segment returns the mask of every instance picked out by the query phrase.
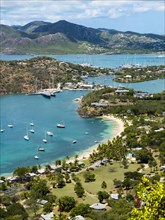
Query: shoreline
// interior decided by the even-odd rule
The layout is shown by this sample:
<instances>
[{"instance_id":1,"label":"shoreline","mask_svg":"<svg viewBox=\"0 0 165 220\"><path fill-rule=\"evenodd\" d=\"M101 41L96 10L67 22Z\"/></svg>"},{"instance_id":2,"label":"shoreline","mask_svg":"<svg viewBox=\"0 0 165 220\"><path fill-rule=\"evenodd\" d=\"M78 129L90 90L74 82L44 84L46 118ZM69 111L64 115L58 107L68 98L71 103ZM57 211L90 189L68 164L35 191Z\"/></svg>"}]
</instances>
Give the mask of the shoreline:
<instances>
[{"instance_id":1,"label":"shoreline","mask_svg":"<svg viewBox=\"0 0 165 220\"><path fill-rule=\"evenodd\" d=\"M83 151L79 152L78 153L78 158L76 159L81 160L88 159L90 155L93 151L94 150L96 150L99 144L105 143L109 140L112 141L115 137L120 135L124 130L124 123L122 119L118 118L113 115L105 115L98 118L101 118L105 121L113 121L117 126L113 128L112 132L108 138L102 140L101 142L97 143L91 147ZM66 162L72 162L74 161L74 157L73 156Z\"/></svg>"},{"instance_id":2,"label":"shoreline","mask_svg":"<svg viewBox=\"0 0 165 220\"><path fill-rule=\"evenodd\" d=\"M67 163L74 162L75 158L75 155L78 155L78 160L87 160L90 156L91 153L92 155L93 150L96 150L99 144L106 143L109 139L110 141L114 138L119 135L124 131L124 124L123 120L113 115L106 115L99 117L105 121L111 121L116 125L112 128L112 132L108 138L104 139L101 141L97 143L83 151L80 151L74 154L74 156L71 156L69 160L67 160ZM13 172L11 173L4 173L1 175L0 176L3 176L7 178L12 177L13 177ZM53 162L49 162L45 164L39 164L41 165L41 169L45 168L46 165L54 165L54 163ZM66 157L62 158L65 159L65 158Z\"/></svg>"}]
</instances>

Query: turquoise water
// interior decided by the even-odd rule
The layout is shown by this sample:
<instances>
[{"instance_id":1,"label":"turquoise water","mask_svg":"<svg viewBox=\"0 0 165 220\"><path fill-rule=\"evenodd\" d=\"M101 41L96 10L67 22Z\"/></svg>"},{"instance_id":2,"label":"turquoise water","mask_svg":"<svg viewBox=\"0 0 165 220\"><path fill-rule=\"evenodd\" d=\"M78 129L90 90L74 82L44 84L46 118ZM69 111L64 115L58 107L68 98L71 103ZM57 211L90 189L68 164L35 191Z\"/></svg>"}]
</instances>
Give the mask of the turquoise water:
<instances>
[{"instance_id":1,"label":"turquoise water","mask_svg":"<svg viewBox=\"0 0 165 220\"><path fill-rule=\"evenodd\" d=\"M78 54L80 55L74 54L70 54L66 55L49 55L49 56L62 61L74 63L76 64L89 63L94 66L104 67L113 68L119 67L120 65L129 64L139 64L143 66L150 65L165 65L165 57L157 55L158 54L130 54L110 55L94 55ZM39 55L10 55L0 54L0 59L3 60L18 60L29 59L37 56Z\"/></svg>"},{"instance_id":2,"label":"turquoise water","mask_svg":"<svg viewBox=\"0 0 165 220\"><path fill-rule=\"evenodd\" d=\"M100 84L103 85L116 87L121 86L123 86L127 88L131 88L137 91L139 91L148 92L152 94L154 93L158 93L164 90L165 90L165 79L160 79L147 81L143 82L133 83L118 83L113 81L113 76L109 75L110 76L91 77L89 77L86 81L90 83Z\"/></svg>"},{"instance_id":3,"label":"turquoise water","mask_svg":"<svg viewBox=\"0 0 165 220\"><path fill-rule=\"evenodd\" d=\"M63 158L68 155L71 156L83 151L94 145L96 140L99 141L106 139L111 135L113 130L116 125L112 122L104 121L100 119L86 119L80 118L76 110L78 106L73 100L87 93L87 91L65 91L50 99L47 99L41 96L15 95L10 95L0 96L0 108L1 126L6 130L0 134L0 174L9 173L19 166L29 166L37 164L45 164ZM164 64L164 58L157 55L57 55L51 56L55 58L64 61L75 63L90 63L95 66L115 68L126 63L131 64L152 65L159 65ZM137 90L153 93L159 92L165 89L165 80L163 79L156 80L139 83L119 84L112 82L112 76L104 76L98 77L88 78L88 81L112 86L124 85L126 87L133 88ZM5 60L15 60L28 59L35 56L25 55L4 55L0 54L0 59ZM35 126L34 125L35 133L33 134L29 133L30 139L29 141L25 141L23 137L26 133L27 129L30 129L30 122L34 120ZM49 130L54 133L54 137L47 137L48 143L44 144L42 140L45 136L45 130ZM56 128L56 123L65 123L66 127L65 129L60 129ZM45 148L45 152L38 152L37 149L39 145ZM8 128L8 123L14 123L14 128ZM34 159L35 154L41 158L38 161ZM74 139L78 140L76 144L71 143ZM88 135L84 134L88 131Z\"/></svg>"},{"instance_id":4,"label":"turquoise water","mask_svg":"<svg viewBox=\"0 0 165 220\"><path fill-rule=\"evenodd\" d=\"M111 122L106 122L100 119L81 119L76 111L78 105L72 100L86 93L82 91L65 91L57 94L57 96L50 99L45 98L41 96L17 95L8 95L0 97L1 105L2 126L5 131L0 133L1 167L0 173L2 174L11 172L19 166L25 166L39 164L44 164L63 158L68 155L72 156L94 145L96 140L99 141L106 139L111 135L112 130L115 125ZM29 133L30 139L29 141L25 141L23 137L26 133L27 129L31 129L30 122L33 121L35 125L34 126L35 134ZM45 131L49 131L48 130L54 133L54 137L47 136L48 141L45 145L42 140L45 136ZM57 128L55 124L64 122L67 128L61 129ZM45 152L38 152L37 147L41 146L45 148ZM8 123L13 123L14 127L12 128L8 128ZM37 154L40 158L38 161L33 158ZM71 143L73 140L77 140L76 144ZM84 133L88 131L88 135Z\"/></svg>"}]
</instances>

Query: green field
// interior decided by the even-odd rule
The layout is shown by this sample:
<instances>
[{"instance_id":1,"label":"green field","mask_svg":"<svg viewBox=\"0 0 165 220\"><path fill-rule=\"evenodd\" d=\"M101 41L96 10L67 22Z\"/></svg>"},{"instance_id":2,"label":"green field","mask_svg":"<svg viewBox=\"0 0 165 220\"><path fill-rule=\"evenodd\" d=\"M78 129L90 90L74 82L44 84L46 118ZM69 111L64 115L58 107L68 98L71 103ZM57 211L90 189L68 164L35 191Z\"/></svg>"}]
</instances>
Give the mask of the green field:
<instances>
[{"instance_id":1,"label":"green field","mask_svg":"<svg viewBox=\"0 0 165 220\"><path fill-rule=\"evenodd\" d=\"M65 187L52 189L53 194L57 196L57 198L59 198L63 196L71 196L75 198L78 202L79 203L84 203L91 204L97 202L98 202L97 196L97 192L103 190L101 187L103 180L107 183L107 186L106 191L108 192L115 191L114 184L113 186L113 181L115 178L119 180L124 180L124 172L133 171L135 171L141 166L137 164L130 164L128 169L125 169L122 167L120 162L114 162L113 165L107 164L106 166L102 166L97 168L93 171L92 171L95 175L96 179L94 182L90 182L88 183L84 182L84 178L83 176L84 172L77 174L84 188L86 193L84 198L78 198L75 192L74 191L74 183L67 183Z\"/></svg>"}]
</instances>

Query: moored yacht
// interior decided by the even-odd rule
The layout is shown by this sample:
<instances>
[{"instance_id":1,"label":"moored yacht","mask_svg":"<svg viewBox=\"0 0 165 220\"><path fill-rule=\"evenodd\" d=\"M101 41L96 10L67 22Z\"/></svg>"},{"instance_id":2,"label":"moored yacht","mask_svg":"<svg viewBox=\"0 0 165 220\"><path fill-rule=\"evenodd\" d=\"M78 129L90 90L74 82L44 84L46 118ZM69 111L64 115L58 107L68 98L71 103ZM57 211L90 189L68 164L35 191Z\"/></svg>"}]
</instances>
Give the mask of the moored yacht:
<instances>
[{"instance_id":1,"label":"moored yacht","mask_svg":"<svg viewBox=\"0 0 165 220\"><path fill-rule=\"evenodd\" d=\"M56 128L65 128L65 125L63 124L59 124L59 122L56 126L58 127Z\"/></svg>"},{"instance_id":2,"label":"moored yacht","mask_svg":"<svg viewBox=\"0 0 165 220\"><path fill-rule=\"evenodd\" d=\"M53 136L53 133L49 131L48 131L45 133L49 136Z\"/></svg>"},{"instance_id":3,"label":"moored yacht","mask_svg":"<svg viewBox=\"0 0 165 220\"><path fill-rule=\"evenodd\" d=\"M4 132L6 130L2 128L1 127L0 132Z\"/></svg>"},{"instance_id":4,"label":"moored yacht","mask_svg":"<svg viewBox=\"0 0 165 220\"><path fill-rule=\"evenodd\" d=\"M38 151L45 151L45 148L43 147L38 147Z\"/></svg>"},{"instance_id":5,"label":"moored yacht","mask_svg":"<svg viewBox=\"0 0 165 220\"><path fill-rule=\"evenodd\" d=\"M25 134L24 139L28 141L30 139L28 135L26 135Z\"/></svg>"},{"instance_id":6,"label":"moored yacht","mask_svg":"<svg viewBox=\"0 0 165 220\"><path fill-rule=\"evenodd\" d=\"M28 130L32 133L35 133L35 130L33 129Z\"/></svg>"},{"instance_id":7,"label":"moored yacht","mask_svg":"<svg viewBox=\"0 0 165 220\"><path fill-rule=\"evenodd\" d=\"M30 126L34 126L33 120L30 124Z\"/></svg>"},{"instance_id":8,"label":"moored yacht","mask_svg":"<svg viewBox=\"0 0 165 220\"><path fill-rule=\"evenodd\" d=\"M24 137L25 140L28 141L30 139L28 134L28 130L27 128L27 133Z\"/></svg>"},{"instance_id":9,"label":"moored yacht","mask_svg":"<svg viewBox=\"0 0 165 220\"><path fill-rule=\"evenodd\" d=\"M51 95L50 91L44 90L39 93L45 97L50 98L51 96Z\"/></svg>"},{"instance_id":10,"label":"moored yacht","mask_svg":"<svg viewBox=\"0 0 165 220\"><path fill-rule=\"evenodd\" d=\"M45 130L45 138L43 140L44 143L47 143L46 134L47 134Z\"/></svg>"}]
</instances>

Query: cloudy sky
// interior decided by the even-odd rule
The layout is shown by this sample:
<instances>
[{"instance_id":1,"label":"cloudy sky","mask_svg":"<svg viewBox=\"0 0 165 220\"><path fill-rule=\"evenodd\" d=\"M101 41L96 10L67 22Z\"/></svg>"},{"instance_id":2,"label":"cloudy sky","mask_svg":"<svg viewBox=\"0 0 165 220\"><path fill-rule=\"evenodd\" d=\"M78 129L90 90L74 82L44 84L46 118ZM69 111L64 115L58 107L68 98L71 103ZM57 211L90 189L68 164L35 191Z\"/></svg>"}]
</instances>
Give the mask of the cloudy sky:
<instances>
[{"instance_id":1,"label":"cloudy sky","mask_svg":"<svg viewBox=\"0 0 165 220\"><path fill-rule=\"evenodd\" d=\"M124 31L133 31L143 33L150 33L165 34L164 22L165 18L165 9L164 0L98 0L32 0L1 0L1 24L12 25L24 25L32 21L45 21L54 23L60 20L66 20L73 23L79 24L90 27L98 28L102 27L110 29L114 29Z\"/></svg>"}]
</instances>

